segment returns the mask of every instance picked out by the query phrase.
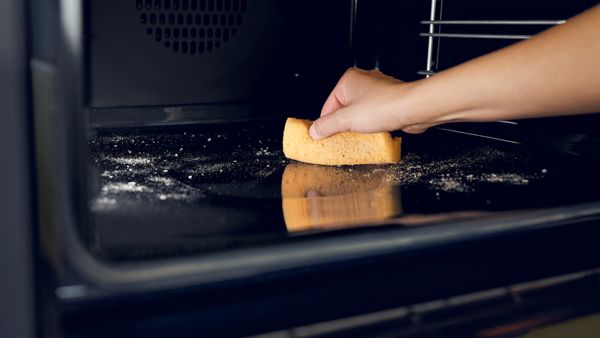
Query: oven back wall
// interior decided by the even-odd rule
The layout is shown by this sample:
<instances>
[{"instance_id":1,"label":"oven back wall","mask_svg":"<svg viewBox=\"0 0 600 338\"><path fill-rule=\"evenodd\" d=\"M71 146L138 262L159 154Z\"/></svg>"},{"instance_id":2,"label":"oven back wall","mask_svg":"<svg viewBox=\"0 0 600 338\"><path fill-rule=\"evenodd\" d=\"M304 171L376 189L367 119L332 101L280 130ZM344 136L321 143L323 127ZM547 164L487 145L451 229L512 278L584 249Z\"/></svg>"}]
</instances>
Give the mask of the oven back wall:
<instances>
[{"instance_id":1,"label":"oven back wall","mask_svg":"<svg viewBox=\"0 0 600 338\"><path fill-rule=\"evenodd\" d=\"M164 106L240 102L267 102L271 108L281 102L279 109L295 110L310 108L307 98L321 103L346 67L351 66L350 47L351 2L347 0L320 1L246 0L94 0L89 3L87 27L89 92L90 107Z\"/></svg>"}]
</instances>

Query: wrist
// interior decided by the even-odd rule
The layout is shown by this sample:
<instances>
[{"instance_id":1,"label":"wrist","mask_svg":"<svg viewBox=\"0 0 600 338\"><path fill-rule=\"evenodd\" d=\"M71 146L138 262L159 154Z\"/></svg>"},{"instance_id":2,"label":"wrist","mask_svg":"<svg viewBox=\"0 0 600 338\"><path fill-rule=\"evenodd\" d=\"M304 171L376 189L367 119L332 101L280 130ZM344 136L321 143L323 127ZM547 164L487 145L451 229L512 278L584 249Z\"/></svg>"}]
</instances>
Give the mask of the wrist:
<instances>
[{"instance_id":1,"label":"wrist","mask_svg":"<svg viewBox=\"0 0 600 338\"><path fill-rule=\"evenodd\" d=\"M455 88L444 88L445 84L438 74L432 77L411 82L405 83L405 87L401 89L402 90L399 114L404 115L403 122L406 126L418 125L427 128L443 124L468 121L469 112L472 110L469 104L468 100L461 99Z\"/></svg>"}]
</instances>

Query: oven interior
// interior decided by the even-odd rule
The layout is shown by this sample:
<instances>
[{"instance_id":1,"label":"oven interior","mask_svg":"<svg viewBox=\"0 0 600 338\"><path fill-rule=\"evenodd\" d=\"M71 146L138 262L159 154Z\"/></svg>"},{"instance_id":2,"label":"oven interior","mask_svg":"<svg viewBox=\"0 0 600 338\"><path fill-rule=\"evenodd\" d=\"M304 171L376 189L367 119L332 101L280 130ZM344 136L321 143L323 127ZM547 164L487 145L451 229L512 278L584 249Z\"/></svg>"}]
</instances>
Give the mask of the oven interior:
<instances>
[{"instance_id":1,"label":"oven interior","mask_svg":"<svg viewBox=\"0 0 600 338\"><path fill-rule=\"evenodd\" d=\"M405 135L402 163L398 165L331 168L300 164L285 159L280 148L285 116L316 116L324 97L347 66L376 67L389 74L408 79L425 76L516 41L563 20L585 8L585 4L545 6L543 12L535 1L523 7L510 3L478 4L435 0L426 6L385 1L362 3L339 1L327 5L313 6L276 2L261 4L242 1L173 2L167 1L91 2L89 52L89 111L91 128L89 133L92 203L90 224L82 229L87 247L101 258L119 261L157 259L305 239L353 231L370 231L382 224L409 227L453 219L484 217L498 212L556 207L595 201L598 183L595 147L598 143L594 116L538 121L501 122L482 125L449 125L420 136Z\"/></svg>"},{"instance_id":2,"label":"oven interior","mask_svg":"<svg viewBox=\"0 0 600 338\"><path fill-rule=\"evenodd\" d=\"M435 223L442 228L444 220L480 218L499 212L557 207L595 201L600 182L597 178L598 162L585 157L545 149L529 149L525 146L485 139L473 141L473 137L440 131L405 138L403 161L398 165L324 167L298 163L286 159L281 152L281 132L284 120L212 126L175 127L146 130L97 130L90 141L92 159L96 169L95 196L92 202L93 224L85 229L87 244L94 254L108 260L123 261L157 259L305 239L347 231L368 231L383 225L408 228Z\"/></svg>"},{"instance_id":3,"label":"oven interior","mask_svg":"<svg viewBox=\"0 0 600 338\"><path fill-rule=\"evenodd\" d=\"M330 1L173 0L81 1L80 53L62 65L56 49L70 50L69 33L58 47L46 43L69 22L55 23L56 17L67 16L74 1L33 1L34 96L38 102L62 102L56 111L38 103L35 110L51 125L53 114L61 115L54 134L38 126L42 137L59 139L59 147L41 142L40 168L54 170L59 179L41 195L42 205L73 205L58 212L48 211L40 229L42 238L59 238L59 244L42 248L51 266L56 267L56 293L76 327L82 308L102 299L101 309L112 308L114 299L136 300L169 295L181 300L186 290L198 291L192 303L199 304L248 277L248 284L273 281L278 273L292 279L303 271L319 272L329 283L322 296L352 293L353 282L365 289L364 299L373 298L372 310L467 290L465 280L419 298L388 298L373 294L379 282L353 278L393 270L392 252L406 254L398 266L411 266L414 256L436 268L443 248L468 261L467 250L487 250L474 239L483 238L508 251L507 234L528 234L552 228L552 235L569 239L576 234L567 231L570 220L586 222L597 217L600 161L596 150L600 144L597 116L445 126L420 135L404 135L402 161L398 165L321 167L287 160L281 150L283 125L287 116L315 118L332 87L347 67L375 68L406 81L415 80L516 41L514 36L530 35L596 4L592 1L549 3L542 1L511 1L495 2L434 0L430 2L370 1ZM585 258L566 265L544 263L545 272L519 267L520 274L508 277L500 270L474 278L478 288L592 267L590 251L585 251ZM522 258L531 251L524 239L505 255L528 267L546 257L541 253ZM323 316L341 316L364 310L338 300L321 309L334 311ZM47 165L49 153L72 160L74 171ZM467 276L467 266L451 261L435 273L446 273L455 267ZM417 286L433 276L420 268L409 285ZM407 290L392 284L409 277L393 275L385 284L385 290ZM37 97L62 79L54 97ZM341 268L348 277L343 288L334 275ZM570 246L590 241L590 236L563 243ZM308 276L295 282L315 286ZM501 266L500 256L486 257ZM553 246L542 243L544 254ZM341 303L350 306L344 311L338 310ZM50 192L65 194L57 200ZM490 266L479 261L482 272ZM198 292L200 285L212 288ZM56 69L43 65L57 63Z\"/></svg>"}]
</instances>

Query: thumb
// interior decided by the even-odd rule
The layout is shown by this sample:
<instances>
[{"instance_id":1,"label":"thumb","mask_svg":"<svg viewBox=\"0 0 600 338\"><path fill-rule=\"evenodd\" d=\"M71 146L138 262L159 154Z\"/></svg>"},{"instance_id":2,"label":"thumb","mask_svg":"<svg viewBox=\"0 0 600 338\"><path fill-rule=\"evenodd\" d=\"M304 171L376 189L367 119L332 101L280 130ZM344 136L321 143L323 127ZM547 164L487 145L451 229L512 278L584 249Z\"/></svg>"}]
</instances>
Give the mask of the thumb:
<instances>
[{"instance_id":1,"label":"thumb","mask_svg":"<svg viewBox=\"0 0 600 338\"><path fill-rule=\"evenodd\" d=\"M350 124L348 118L348 108L341 108L334 112L323 116L313 122L313 123L309 129L309 134L313 139L317 140L326 138L338 133L348 131L350 130Z\"/></svg>"}]
</instances>

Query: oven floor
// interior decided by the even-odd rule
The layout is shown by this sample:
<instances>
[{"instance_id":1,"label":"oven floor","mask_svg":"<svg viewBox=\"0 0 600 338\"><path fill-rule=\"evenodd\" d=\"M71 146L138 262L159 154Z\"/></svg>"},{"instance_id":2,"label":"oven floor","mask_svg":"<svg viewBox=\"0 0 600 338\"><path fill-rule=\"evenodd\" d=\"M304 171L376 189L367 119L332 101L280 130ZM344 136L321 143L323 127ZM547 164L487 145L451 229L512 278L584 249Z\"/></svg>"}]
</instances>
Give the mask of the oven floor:
<instances>
[{"instance_id":1,"label":"oven floor","mask_svg":"<svg viewBox=\"0 0 600 338\"><path fill-rule=\"evenodd\" d=\"M95 196L91 205L93 221L85 236L91 251L105 259L116 261L144 260L185 255L306 238L319 235L362 230L393 220L397 227L430 224L453 218L482 217L500 211L558 206L596 200L600 181L596 177L598 167L580 158L528 150L522 146L484 141L480 139L436 131L404 139L403 162L397 165L340 167L325 167L302 164L285 159L281 150L282 121L267 123L202 126L155 129L98 130L90 140Z\"/></svg>"}]
</instances>

